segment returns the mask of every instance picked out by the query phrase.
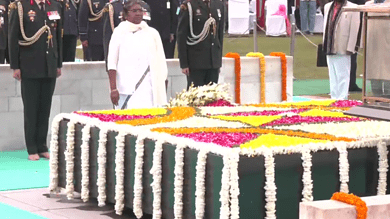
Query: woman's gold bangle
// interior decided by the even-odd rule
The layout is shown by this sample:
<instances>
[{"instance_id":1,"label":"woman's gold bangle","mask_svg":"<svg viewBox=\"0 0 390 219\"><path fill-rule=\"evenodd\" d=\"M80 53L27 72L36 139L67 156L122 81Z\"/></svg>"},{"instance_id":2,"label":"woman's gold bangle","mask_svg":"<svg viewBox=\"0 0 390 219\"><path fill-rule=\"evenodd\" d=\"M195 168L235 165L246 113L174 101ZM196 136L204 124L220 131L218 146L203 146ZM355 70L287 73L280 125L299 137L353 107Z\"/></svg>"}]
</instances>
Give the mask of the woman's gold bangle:
<instances>
[{"instance_id":1,"label":"woman's gold bangle","mask_svg":"<svg viewBox=\"0 0 390 219\"><path fill-rule=\"evenodd\" d=\"M112 91L111 89L111 92L118 91L117 89L113 89Z\"/></svg>"}]
</instances>

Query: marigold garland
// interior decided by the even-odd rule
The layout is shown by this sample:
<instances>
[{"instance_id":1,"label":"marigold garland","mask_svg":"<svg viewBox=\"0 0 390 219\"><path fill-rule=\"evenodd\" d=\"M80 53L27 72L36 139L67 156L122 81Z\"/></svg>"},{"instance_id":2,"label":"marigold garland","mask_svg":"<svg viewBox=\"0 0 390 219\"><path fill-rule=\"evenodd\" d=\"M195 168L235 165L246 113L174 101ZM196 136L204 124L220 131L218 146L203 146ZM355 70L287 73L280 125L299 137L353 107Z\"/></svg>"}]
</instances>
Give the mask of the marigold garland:
<instances>
[{"instance_id":1,"label":"marigold garland","mask_svg":"<svg viewBox=\"0 0 390 219\"><path fill-rule=\"evenodd\" d=\"M235 60L235 101L238 105L239 104L241 103L240 94L241 88L240 90L241 80L241 66L240 55L237 53L232 53L230 52L226 54L225 57L230 58L234 58Z\"/></svg>"},{"instance_id":2,"label":"marigold garland","mask_svg":"<svg viewBox=\"0 0 390 219\"><path fill-rule=\"evenodd\" d=\"M144 125L148 125L160 123L164 123L177 121L186 119L192 117L196 112L195 108L189 107L173 107L175 108L170 108L168 109L172 112L171 113L165 116L149 118L142 119L126 120L117 121L116 123L119 124L126 124L135 126Z\"/></svg>"},{"instance_id":3,"label":"marigold garland","mask_svg":"<svg viewBox=\"0 0 390 219\"><path fill-rule=\"evenodd\" d=\"M332 200L343 202L352 205L354 205L356 208L357 219L366 219L367 217L367 213L368 209L365 202L359 197L353 194L348 194L340 192L335 192L337 193L334 193L331 199Z\"/></svg>"},{"instance_id":4,"label":"marigold garland","mask_svg":"<svg viewBox=\"0 0 390 219\"><path fill-rule=\"evenodd\" d=\"M265 58L263 54L261 53L256 52L256 53L251 52L246 55L248 57L257 57L259 58L260 78L260 103L265 103L266 101L265 92L266 88L265 77L266 66L265 65Z\"/></svg>"},{"instance_id":5,"label":"marigold garland","mask_svg":"<svg viewBox=\"0 0 390 219\"><path fill-rule=\"evenodd\" d=\"M287 61L285 53L281 52L274 52L270 53L270 56L276 56L280 57L281 61L282 79L282 101L287 101Z\"/></svg>"}]
</instances>

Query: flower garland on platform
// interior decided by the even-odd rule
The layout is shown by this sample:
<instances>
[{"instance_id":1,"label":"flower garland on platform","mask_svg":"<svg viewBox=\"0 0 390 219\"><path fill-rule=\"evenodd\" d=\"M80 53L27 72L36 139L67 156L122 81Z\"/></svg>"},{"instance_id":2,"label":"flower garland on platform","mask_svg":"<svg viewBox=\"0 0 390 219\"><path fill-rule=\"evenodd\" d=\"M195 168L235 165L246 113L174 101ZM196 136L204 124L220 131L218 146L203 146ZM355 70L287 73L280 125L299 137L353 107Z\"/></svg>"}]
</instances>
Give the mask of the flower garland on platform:
<instances>
[{"instance_id":1,"label":"flower garland on platform","mask_svg":"<svg viewBox=\"0 0 390 219\"><path fill-rule=\"evenodd\" d=\"M239 196L240 192L239 187L239 175L238 170L239 156L240 148L236 148L232 150L230 157L230 191L231 199L230 197L231 209L231 219L239 219Z\"/></svg>"},{"instance_id":2,"label":"flower garland on platform","mask_svg":"<svg viewBox=\"0 0 390 219\"><path fill-rule=\"evenodd\" d=\"M260 103L265 103L266 101L265 90L266 92L266 84L265 80L266 66L265 56L261 53L256 52L256 53L251 52L246 55L248 57L258 57L259 59L260 78Z\"/></svg>"},{"instance_id":3,"label":"flower garland on platform","mask_svg":"<svg viewBox=\"0 0 390 219\"><path fill-rule=\"evenodd\" d=\"M86 124L82 130L82 135L81 156L81 169L82 173L81 186L81 199L85 202L87 202L89 198L89 142L91 137L90 132L90 128L92 127L88 124Z\"/></svg>"},{"instance_id":4,"label":"flower garland on platform","mask_svg":"<svg viewBox=\"0 0 390 219\"><path fill-rule=\"evenodd\" d=\"M387 180L388 168L388 152L386 143L382 141L380 141L377 146L377 149L379 157L379 165L378 169L379 175L377 193L377 195L386 195Z\"/></svg>"},{"instance_id":5,"label":"flower garland on platform","mask_svg":"<svg viewBox=\"0 0 390 219\"><path fill-rule=\"evenodd\" d=\"M183 193L184 173L184 151L185 145L179 144L176 145L175 154L175 163L174 172L175 176L174 181L174 218L180 219L182 218L183 208Z\"/></svg>"},{"instance_id":6,"label":"flower garland on platform","mask_svg":"<svg viewBox=\"0 0 390 219\"><path fill-rule=\"evenodd\" d=\"M271 54L270 52L270 56L275 56L280 57L281 62L281 66L282 76L281 74L282 82L282 101L287 101L287 61L285 53L281 52L272 52Z\"/></svg>"},{"instance_id":7,"label":"flower garland on platform","mask_svg":"<svg viewBox=\"0 0 390 219\"><path fill-rule=\"evenodd\" d=\"M306 148L305 147L302 151L302 159L303 173L302 177L303 185L302 196L303 194L302 201L303 202L308 202L313 201L313 193L312 195L313 185L312 174L311 170L312 164L312 156L310 150Z\"/></svg>"},{"instance_id":8,"label":"flower garland on platform","mask_svg":"<svg viewBox=\"0 0 390 219\"><path fill-rule=\"evenodd\" d=\"M134 194L133 209L134 213L137 218L141 218L143 216L142 203L142 197L143 187L142 182L143 166L144 160L143 162L144 152L144 141L146 136L144 136L138 135L136 142L135 148L136 154L135 162L134 179Z\"/></svg>"},{"instance_id":9,"label":"flower garland on platform","mask_svg":"<svg viewBox=\"0 0 390 219\"><path fill-rule=\"evenodd\" d=\"M106 156L107 152L106 148L108 129L103 127L100 129L99 136L98 157L98 174L97 178L98 196L97 198L99 207L105 206L106 196L106 164L107 160Z\"/></svg>"},{"instance_id":10,"label":"flower garland on platform","mask_svg":"<svg viewBox=\"0 0 390 219\"><path fill-rule=\"evenodd\" d=\"M150 171L150 173L153 177L153 181L151 185L153 192L153 219L162 219L161 200L162 190L161 186L162 176L162 159L163 145L163 141L161 140L157 140L155 144L155 148L153 154L153 165Z\"/></svg>"},{"instance_id":11,"label":"flower garland on platform","mask_svg":"<svg viewBox=\"0 0 390 219\"><path fill-rule=\"evenodd\" d=\"M241 66L240 55L237 53L232 53L230 52L226 54L225 57L232 58L236 59L235 60L235 102L238 104L242 103L241 102L240 96L241 88Z\"/></svg>"},{"instance_id":12,"label":"flower garland on platform","mask_svg":"<svg viewBox=\"0 0 390 219\"><path fill-rule=\"evenodd\" d=\"M78 121L72 120L66 125L68 126L67 135L67 145L65 153L66 167L66 191L68 200L69 200L73 199L74 195L74 154L75 134L75 126L77 122Z\"/></svg>"},{"instance_id":13,"label":"flower garland on platform","mask_svg":"<svg viewBox=\"0 0 390 219\"><path fill-rule=\"evenodd\" d=\"M365 202L359 197L352 194L349 194L341 192L335 192L331 198L331 200L333 200L343 202L348 204L353 205L356 207L356 211L357 219L366 219L367 217L367 213L368 209Z\"/></svg>"},{"instance_id":14,"label":"flower garland on platform","mask_svg":"<svg viewBox=\"0 0 390 219\"><path fill-rule=\"evenodd\" d=\"M51 157L49 161L50 167L50 182L49 189L51 193L58 193L58 154L59 150L58 143L59 125L63 118L61 114L60 114L53 118L51 131L52 135L51 134L50 149L50 157Z\"/></svg>"},{"instance_id":15,"label":"flower garland on platform","mask_svg":"<svg viewBox=\"0 0 390 219\"><path fill-rule=\"evenodd\" d=\"M204 217L205 201L205 186L206 168L206 164L208 151L204 150L200 150L197 157L196 172L196 179L195 186L196 184L195 199L195 213L196 219L203 219Z\"/></svg>"},{"instance_id":16,"label":"flower garland on platform","mask_svg":"<svg viewBox=\"0 0 390 219\"><path fill-rule=\"evenodd\" d=\"M230 181L230 161L229 154L227 154L223 156L223 166L221 179L221 183L220 198L221 205L220 210L220 219L230 219L230 192L229 194L230 188L230 183L225 183Z\"/></svg>"},{"instance_id":17,"label":"flower garland on platform","mask_svg":"<svg viewBox=\"0 0 390 219\"><path fill-rule=\"evenodd\" d=\"M125 164L124 166L125 158L125 139L126 133L120 131L116 137L116 143L115 164L115 174L116 178L115 193L115 208L116 214L121 215L123 211L124 207L124 201L125 197L124 190L124 174Z\"/></svg>"},{"instance_id":18,"label":"flower garland on platform","mask_svg":"<svg viewBox=\"0 0 390 219\"><path fill-rule=\"evenodd\" d=\"M340 187L340 191L345 193L349 193L349 189L348 185L349 179L349 171L348 152L346 146L346 144L342 142L340 142L337 148L339 152L339 165L340 183L341 181Z\"/></svg>"},{"instance_id":19,"label":"flower garland on platform","mask_svg":"<svg viewBox=\"0 0 390 219\"><path fill-rule=\"evenodd\" d=\"M266 211L266 215L265 219L276 219L276 190L277 190L275 182L275 169L274 156L271 150L267 149L269 150L264 150L264 156L265 172L265 176L266 180L264 190L265 188L265 200L266 202L265 207Z\"/></svg>"}]
</instances>

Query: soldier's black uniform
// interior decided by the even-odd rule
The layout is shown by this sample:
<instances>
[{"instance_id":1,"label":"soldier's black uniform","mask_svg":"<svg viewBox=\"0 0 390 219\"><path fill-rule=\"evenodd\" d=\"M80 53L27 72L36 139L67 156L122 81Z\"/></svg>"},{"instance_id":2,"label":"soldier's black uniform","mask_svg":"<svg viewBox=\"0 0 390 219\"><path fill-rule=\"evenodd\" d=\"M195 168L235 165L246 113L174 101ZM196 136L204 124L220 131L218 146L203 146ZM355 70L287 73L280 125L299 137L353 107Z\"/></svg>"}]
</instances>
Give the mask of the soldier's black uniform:
<instances>
[{"instance_id":1,"label":"soldier's black uniform","mask_svg":"<svg viewBox=\"0 0 390 219\"><path fill-rule=\"evenodd\" d=\"M4 64L6 59L9 63L7 47L8 42L8 9L9 1L7 0L0 0L0 64Z\"/></svg>"},{"instance_id":2,"label":"soldier's black uniform","mask_svg":"<svg viewBox=\"0 0 390 219\"><path fill-rule=\"evenodd\" d=\"M119 24L123 19L122 14L124 1L120 0L114 0L113 2L107 3L104 9L103 20L103 39L104 55L106 63L107 65L108 49L109 44L114 28L118 26ZM144 2L143 1L141 7L142 7L144 11L144 15L143 19L147 22L149 23L150 19L151 10L148 4ZM113 15L111 18L110 15L110 11L111 9Z\"/></svg>"},{"instance_id":3,"label":"soldier's black uniform","mask_svg":"<svg viewBox=\"0 0 390 219\"><path fill-rule=\"evenodd\" d=\"M211 82L218 83L219 70L222 65L222 52L224 32L224 0L211 0L210 5L202 0L187 0L181 6L177 34L178 51L181 69L189 68L190 73L188 83L194 83L194 86L200 86L208 84ZM188 45L188 37L191 37L190 30L190 22L192 23L194 35L199 35L210 16L214 18L216 22L215 28L211 25L208 27L210 31L205 39L194 45ZM192 7L192 20L189 19L189 13L188 2Z\"/></svg>"},{"instance_id":4,"label":"soldier's black uniform","mask_svg":"<svg viewBox=\"0 0 390 219\"><path fill-rule=\"evenodd\" d=\"M79 1L81 0L64 0L63 5L64 16L63 23L64 34L63 37L63 61L66 62L74 62L75 60L76 48L77 44L78 30L78 13Z\"/></svg>"},{"instance_id":5,"label":"soldier's black uniform","mask_svg":"<svg viewBox=\"0 0 390 219\"><path fill-rule=\"evenodd\" d=\"M150 26L156 29L159 33L161 37L163 45L166 58L174 58L174 53L176 41L175 39L170 43L170 35L172 34L176 35L177 26L178 22L178 14L179 0L143 0L148 3L151 9L151 17L153 18L150 23Z\"/></svg>"},{"instance_id":6,"label":"soldier's black uniform","mask_svg":"<svg viewBox=\"0 0 390 219\"><path fill-rule=\"evenodd\" d=\"M78 21L79 29L80 41L88 41L88 52L90 56L90 60L95 61L104 61L103 38L103 23L102 21L103 9L106 4L109 0L81 0L79 11Z\"/></svg>"},{"instance_id":7,"label":"soldier's black uniform","mask_svg":"<svg viewBox=\"0 0 390 219\"><path fill-rule=\"evenodd\" d=\"M41 9L34 0L19 0L10 4L9 8L10 12L9 17L9 43L10 65L11 69L20 69L21 75L21 92L24 108L24 126L26 146L29 154L43 153L48 151L46 143L48 128L48 122L50 113L52 98L56 82L57 73L57 69L62 67L62 13L60 3L52 0L45 0L45 6ZM46 24L48 29L38 38L36 42L28 42L32 45L21 45L25 39L23 35L23 31L26 37L31 37ZM19 13L22 9L23 15L22 20L19 19ZM21 29L20 23L23 22L24 29Z\"/></svg>"}]
</instances>

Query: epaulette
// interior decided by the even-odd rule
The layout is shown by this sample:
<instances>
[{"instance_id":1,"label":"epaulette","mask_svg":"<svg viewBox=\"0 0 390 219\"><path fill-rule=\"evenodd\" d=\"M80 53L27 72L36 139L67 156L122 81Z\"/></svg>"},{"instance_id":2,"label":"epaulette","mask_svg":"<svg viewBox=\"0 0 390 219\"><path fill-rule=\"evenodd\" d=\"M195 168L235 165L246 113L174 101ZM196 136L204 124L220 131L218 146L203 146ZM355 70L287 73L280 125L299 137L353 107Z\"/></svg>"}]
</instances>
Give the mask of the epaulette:
<instances>
[{"instance_id":1,"label":"epaulette","mask_svg":"<svg viewBox=\"0 0 390 219\"><path fill-rule=\"evenodd\" d=\"M180 9L183 10L187 10L188 8L187 3L191 1L189 0L184 1L180 6Z\"/></svg>"},{"instance_id":2,"label":"epaulette","mask_svg":"<svg viewBox=\"0 0 390 219\"><path fill-rule=\"evenodd\" d=\"M103 9L103 13L105 13L109 11L109 5L112 3L108 2L108 4L107 2Z\"/></svg>"},{"instance_id":3,"label":"epaulette","mask_svg":"<svg viewBox=\"0 0 390 219\"><path fill-rule=\"evenodd\" d=\"M9 11L10 11L17 8L17 2L19 1L15 1L11 3L10 3L8 7Z\"/></svg>"}]
</instances>

